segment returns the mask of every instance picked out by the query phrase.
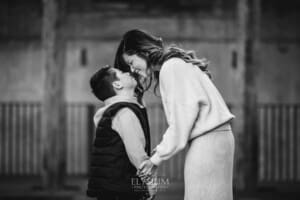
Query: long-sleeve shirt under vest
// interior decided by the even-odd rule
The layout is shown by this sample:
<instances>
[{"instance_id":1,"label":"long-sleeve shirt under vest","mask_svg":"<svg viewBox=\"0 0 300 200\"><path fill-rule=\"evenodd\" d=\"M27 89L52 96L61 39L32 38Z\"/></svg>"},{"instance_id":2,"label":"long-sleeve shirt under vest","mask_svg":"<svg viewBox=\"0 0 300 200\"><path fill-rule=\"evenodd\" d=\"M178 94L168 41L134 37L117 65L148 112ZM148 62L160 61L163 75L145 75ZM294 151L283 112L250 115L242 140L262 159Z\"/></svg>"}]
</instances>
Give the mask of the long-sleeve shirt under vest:
<instances>
[{"instance_id":1,"label":"long-sleeve shirt under vest","mask_svg":"<svg viewBox=\"0 0 300 200\"><path fill-rule=\"evenodd\" d=\"M112 128L117 132L118 132L123 142L129 159L132 164L138 169L143 161L149 158L145 151L145 139L142 127L139 120L135 114L128 108L123 108L116 114L112 121ZM110 106L115 103L120 102L127 102L134 103L142 107L144 107L137 102L136 98L132 97L118 95L108 99L104 101L104 106L98 110L94 116L94 122L96 126L101 118L105 110Z\"/></svg>"}]
</instances>

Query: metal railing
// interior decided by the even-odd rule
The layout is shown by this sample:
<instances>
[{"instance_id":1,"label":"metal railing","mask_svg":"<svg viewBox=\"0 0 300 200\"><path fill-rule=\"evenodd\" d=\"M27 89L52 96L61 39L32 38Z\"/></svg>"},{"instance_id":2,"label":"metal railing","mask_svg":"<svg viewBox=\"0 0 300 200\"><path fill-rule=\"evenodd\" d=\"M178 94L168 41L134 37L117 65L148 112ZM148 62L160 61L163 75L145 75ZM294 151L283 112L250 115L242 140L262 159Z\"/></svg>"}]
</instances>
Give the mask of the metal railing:
<instances>
[{"instance_id":1,"label":"metal railing","mask_svg":"<svg viewBox=\"0 0 300 200\"><path fill-rule=\"evenodd\" d=\"M259 132L258 136L259 152L259 169L258 176L260 182L269 183L300 182L300 108L300 104L261 104L258 108L258 122Z\"/></svg>"},{"instance_id":2,"label":"metal railing","mask_svg":"<svg viewBox=\"0 0 300 200\"><path fill-rule=\"evenodd\" d=\"M2 102L0 105L0 175L17 176L21 175L26 176L38 175L41 173L43 144L41 141L42 137L41 124L41 104L37 102ZM87 164L86 160L88 148L87 133L87 108L88 108L86 104L68 104L67 109L67 145L66 149L67 155L67 173L70 175L79 175L87 173Z\"/></svg>"},{"instance_id":3,"label":"metal railing","mask_svg":"<svg viewBox=\"0 0 300 200\"><path fill-rule=\"evenodd\" d=\"M300 124L300 104L259 104L257 113L259 158L258 167L258 180L263 183L290 182L296 182L300 180L300 138L299 130ZM42 150L43 148L41 140L41 104L37 102L2 102L0 105L0 175L16 176L37 175L41 173ZM71 103L67 105L67 143L66 149L67 157L67 175L86 175L88 170L89 149L91 148L94 131L94 127L92 119L97 107L93 104L81 103ZM167 125L161 104L152 104L147 107L150 122L151 132L151 143L153 148L160 142ZM159 169L159 175L167 177L173 180L182 180L185 155L185 151L178 154L173 158L163 163Z\"/></svg>"}]
</instances>

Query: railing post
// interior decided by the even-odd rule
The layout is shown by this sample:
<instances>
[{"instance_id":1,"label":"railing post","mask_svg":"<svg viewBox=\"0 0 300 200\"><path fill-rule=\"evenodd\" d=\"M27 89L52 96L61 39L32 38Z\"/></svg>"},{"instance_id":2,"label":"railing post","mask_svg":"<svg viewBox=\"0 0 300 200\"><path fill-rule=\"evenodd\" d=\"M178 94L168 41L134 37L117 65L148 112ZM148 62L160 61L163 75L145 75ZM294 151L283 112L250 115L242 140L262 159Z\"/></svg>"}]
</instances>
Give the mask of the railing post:
<instances>
[{"instance_id":1,"label":"railing post","mask_svg":"<svg viewBox=\"0 0 300 200\"><path fill-rule=\"evenodd\" d=\"M260 10L261 0L239 0L237 3L237 14L238 18L237 22L237 34L238 62L238 66L236 70L237 78L237 89L240 99L240 103L242 107L237 114L238 128L237 137L237 151L240 155L237 161L239 167L237 171L238 180L237 189L242 190L255 191L257 184L257 172L258 164L257 160L258 154L257 126L256 122L257 114L257 95L256 80L259 63L260 24Z\"/></svg>"}]
</instances>

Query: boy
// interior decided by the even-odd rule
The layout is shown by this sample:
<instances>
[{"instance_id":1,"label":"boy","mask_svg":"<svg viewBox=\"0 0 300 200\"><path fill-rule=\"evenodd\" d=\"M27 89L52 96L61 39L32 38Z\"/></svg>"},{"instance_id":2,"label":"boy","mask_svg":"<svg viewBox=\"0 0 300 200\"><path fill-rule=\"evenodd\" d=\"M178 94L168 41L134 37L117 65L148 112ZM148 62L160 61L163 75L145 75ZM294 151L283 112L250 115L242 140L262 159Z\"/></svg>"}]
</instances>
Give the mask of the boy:
<instances>
[{"instance_id":1,"label":"boy","mask_svg":"<svg viewBox=\"0 0 300 200\"><path fill-rule=\"evenodd\" d=\"M90 170L87 195L91 197L96 197L100 200L140 200L150 195L143 189L134 187L143 185L140 178L136 174L138 168L144 160L149 159L150 147L150 137L148 120L146 110L137 101L134 92L138 82L128 73L124 73L118 69L107 66L98 71L91 77L90 84L93 93L99 100L104 101L104 106L97 111L94 117L94 122L96 126L96 134L91 155ZM153 197L154 191L149 190Z\"/></svg>"}]
</instances>

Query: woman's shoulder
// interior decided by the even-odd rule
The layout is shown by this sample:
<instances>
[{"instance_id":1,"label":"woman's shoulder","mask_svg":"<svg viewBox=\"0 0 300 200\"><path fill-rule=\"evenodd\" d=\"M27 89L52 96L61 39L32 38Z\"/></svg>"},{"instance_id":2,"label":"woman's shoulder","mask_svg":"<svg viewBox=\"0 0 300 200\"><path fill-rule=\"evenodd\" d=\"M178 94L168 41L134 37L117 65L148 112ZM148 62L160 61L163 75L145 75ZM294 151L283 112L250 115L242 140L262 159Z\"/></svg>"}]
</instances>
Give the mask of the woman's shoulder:
<instances>
[{"instance_id":1,"label":"woman's shoulder","mask_svg":"<svg viewBox=\"0 0 300 200\"><path fill-rule=\"evenodd\" d=\"M183 59L176 57L172 58L171 58L164 62L161 68L161 72L164 72L169 73L173 71L182 71L186 70L186 66L190 64L188 63L186 63Z\"/></svg>"}]
</instances>

